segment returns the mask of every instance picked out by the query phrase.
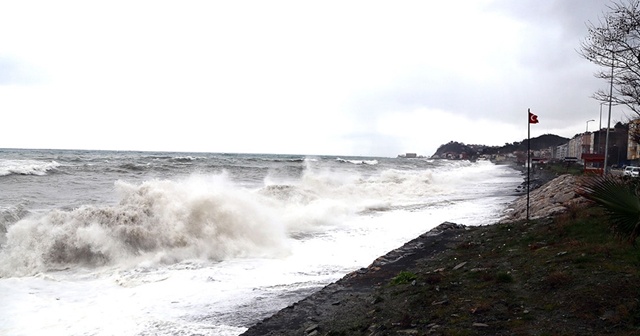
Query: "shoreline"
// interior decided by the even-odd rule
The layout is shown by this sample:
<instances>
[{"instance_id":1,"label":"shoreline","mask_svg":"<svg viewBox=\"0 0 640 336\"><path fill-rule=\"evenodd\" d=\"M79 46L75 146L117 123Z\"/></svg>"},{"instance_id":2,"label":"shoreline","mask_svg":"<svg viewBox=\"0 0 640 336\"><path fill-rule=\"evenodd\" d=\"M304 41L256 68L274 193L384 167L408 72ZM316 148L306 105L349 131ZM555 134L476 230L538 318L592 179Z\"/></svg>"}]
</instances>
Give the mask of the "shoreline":
<instances>
[{"instance_id":1,"label":"shoreline","mask_svg":"<svg viewBox=\"0 0 640 336\"><path fill-rule=\"evenodd\" d=\"M252 326L240 336L295 335L318 335L319 331L331 327L335 327L335 324L346 311L363 313L363 309L376 300L374 296L376 288L383 285L402 271L414 267L421 261L427 258L436 257L452 246L462 242L462 234L470 227L448 222L444 222L431 230L378 258L367 267L352 272L305 298L281 310Z\"/></svg>"},{"instance_id":2,"label":"shoreline","mask_svg":"<svg viewBox=\"0 0 640 336\"><path fill-rule=\"evenodd\" d=\"M279 311L249 328L241 336L294 335L322 335L325 330L348 329L348 324L353 322L349 316L360 316L356 320L371 314L378 302L377 293L405 271L427 266L448 262L451 270L464 267L465 261L455 260L453 250L470 239L469 235L483 235L495 225L520 221L526 218L526 196L519 196L509 207L506 216L497 223L485 226L466 226L448 222L443 223L373 261L369 266L350 273L307 297ZM574 188L577 179L570 175L562 175L555 178L545 177L548 181L530 192L531 204L531 218L543 218L564 212L569 208L583 204L584 200L575 193ZM370 330L366 334L377 335L374 331ZM409 328L409 334L413 334L415 329Z\"/></svg>"}]
</instances>

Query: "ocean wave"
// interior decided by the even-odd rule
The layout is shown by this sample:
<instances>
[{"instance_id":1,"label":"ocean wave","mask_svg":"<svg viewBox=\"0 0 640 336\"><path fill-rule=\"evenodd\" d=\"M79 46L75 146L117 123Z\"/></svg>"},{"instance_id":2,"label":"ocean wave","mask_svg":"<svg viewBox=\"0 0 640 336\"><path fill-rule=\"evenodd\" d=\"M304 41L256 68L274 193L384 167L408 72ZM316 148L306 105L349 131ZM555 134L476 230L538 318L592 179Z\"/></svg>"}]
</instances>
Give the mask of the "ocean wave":
<instances>
[{"instance_id":1,"label":"ocean wave","mask_svg":"<svg viewBox=\"0 0 640 336\"><path fill-rule=\"evenodd\" d=\"M292 158L270 157L252 157L248 158L242 159L248 162L267 162L282 163L286 163L288 162L295 163L303 162L307 159L303 158L297 157Z\"/></svg>"},{"instance_id":2,"label":"ocean wave","mask_svg":"<svg viewBox=\"0 0 640 336\"><path fill-rule=\"evenodd\" d=\"M125 163L118 166L119 169L133 171L143 171L148 169L150 165L148 164L147 164L126 163Z\"/></svg>"},{"instance_id":3,"label":"ocean wave","mask_svg":"<svg viewBox=\"0 0 640 336\"><path fill-rule=\"evenodd\" d=\"M345 159L337 158L336 161L342 163L348 163L358 165L376 165L378 164L378 160L357 160L353 159L349 160Z\"/></svg>"},{"instance_id":4,"label":"ocean wave","mask_svg":"<svg viewBox=\"0 0 640 336\"><path fill-rule=\"evenodd\" d=\"M208 179L196 178L179 182L164 180L148 181L138 185L118 181L116 187L120 195L120 203L113 206L100 206L86 205L71 211L55 210L39 217L25 218L7 228L5 243L0 252L0 277L30 275L49 270L80 266L97 267L131 262L136 260L170 264L190 259L222 260L233 257L256 256L276 256L288 252L286 231L274 214L247 191L228 186L220 178L212 177Z\"/></svg>"},{"instance_id":5,"label":"ocean wave","mask_svg":"<svg viewBox=\"0 0 640 336\"><path fill-rule=\"evenodd\" d=\"M184 156L180 156L178 157L173 157L172 156L171 161L180 162L190 162L203 159L206 159L206 157L202 157Z\"/></svg>"},{"instance_id":6,"label":"ocean wave","mask_svg":"<svg viewBox=\"0 0 640 336\"><path fill-rule=\"evenodd\" d=\"M304 239L327 230L328 226L344 225L356 216L368 216L390 211L411 211L445 205L463 190L472 197L489 193L487 182L502 171L491 164L464 164L441 162L445 166L427 169L385 169L379 166L372 174L371 169L336 169L337 163L325 166L308 163L300 175L273 173L264 178L262 185L240 184L231 180L235 176L232 172L213 175L196 175L177 180L150 180L136 184L117 182L118 203L111 206L86 205L75 209L56 210L43 214L17 218L3 228L5 232L0 252L0 276L30 275L54 269L109 265L126 267L141 263L173 264L186 260L223 260L228 258L262 256L274 257L287 253L291 239Z\"/></svg>"},{"instance_id":7,"label":"ocean wave","mask_svg":"<svg viewBox=\"0 0 640 336\"><path fill-rule=\"evenodd\" d=\"M270 185L265 187L260 190L260 194L264 195L270 198L297 204L308 204L319 197L312 192L307 190L300 189L299 187L292 185Z\"/></svg>"},{"instance_id":8,"label":"ocean wave","mask_svg":"<svg viewBox=\"0 0 640 336\"><path fill-rule=\"evenodd\" d=\"M0 176L17 175L37 175L41 176L44 175L60 166L58 162L54 161L50 161L24 160L0 160Z\"/></svg>"}]
</instances>

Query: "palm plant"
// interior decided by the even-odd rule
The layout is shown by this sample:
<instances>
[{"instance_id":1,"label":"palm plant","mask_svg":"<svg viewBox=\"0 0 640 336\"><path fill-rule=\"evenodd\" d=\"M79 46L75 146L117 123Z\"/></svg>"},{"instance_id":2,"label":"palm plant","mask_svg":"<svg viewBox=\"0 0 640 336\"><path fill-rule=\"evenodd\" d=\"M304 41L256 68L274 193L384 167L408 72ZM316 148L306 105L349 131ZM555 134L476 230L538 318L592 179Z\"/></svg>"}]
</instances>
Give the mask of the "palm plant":
<instances>
[{"instance_id":1,"label":"palm plant","mask_svg":"<svg viewBox=\"0 0 640 336\"><path fill-rule=\"evenodd\" d=\"M601 177L585 177L580 183L578 187L578 193L603 208L609 220L609 225L618 237L635 245L636 238L640 235L640 207L639 182L637 178L632 178L608 175Z\"/></svg>"}]
</instances>

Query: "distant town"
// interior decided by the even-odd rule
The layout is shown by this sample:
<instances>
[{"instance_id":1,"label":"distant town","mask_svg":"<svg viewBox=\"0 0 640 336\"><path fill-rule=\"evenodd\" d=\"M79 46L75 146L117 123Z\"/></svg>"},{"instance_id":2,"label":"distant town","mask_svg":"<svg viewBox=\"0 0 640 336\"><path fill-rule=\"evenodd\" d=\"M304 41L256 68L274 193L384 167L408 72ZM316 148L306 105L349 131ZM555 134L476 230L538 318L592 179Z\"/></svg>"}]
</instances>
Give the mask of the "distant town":
<instances>
[{"instance_id":1,"label":"distant town","mask_svg":"<svg viewBox=\"0 0 640 336\"><path fill-rule=\"evenodd\" d=\"M519 164L525 164L527 160L527 150L529 149L532 162L563 161L574 162L585 165L585 169L602 169L605 162L607 166L615 168L630 165L640 165L640 147L637 134L640 133L640 118L624 124L619 122L609 130L607 152L605 148L607 143L607 128L596 131L577 134L571 139L549 134L534 138L524 140L520 142L508 143L503 146L469 145L452 141L439 147L437 151L429 158L438 159L461 160L490 160L494 162L515 162ZM407 153L398 156L407 158L420 157L415 153ZM605 161L605 151L608 156Z\"/></svg>"}]
</instances>

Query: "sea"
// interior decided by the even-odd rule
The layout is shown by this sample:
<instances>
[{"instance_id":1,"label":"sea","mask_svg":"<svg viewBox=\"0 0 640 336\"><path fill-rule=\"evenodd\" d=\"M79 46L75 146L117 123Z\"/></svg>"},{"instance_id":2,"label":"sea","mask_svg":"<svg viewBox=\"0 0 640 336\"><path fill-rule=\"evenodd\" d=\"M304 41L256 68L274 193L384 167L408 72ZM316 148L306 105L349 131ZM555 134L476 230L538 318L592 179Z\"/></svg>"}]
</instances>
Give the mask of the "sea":
<instances>
[{"instance_id":1,"label":"sea","mask_svg":"<svg viewBox=\"0 0 640 336\"><path fill-rule=\"evenodd\" d=\"M438 160L423 158L353 157L349 156L62 150L0 149L0 335L240 335L250 326L353 271L369 265L373 260L446 221L469 225L491 225L500 219L516 196L515 189L523 180L521 173L506 165L497 165L488 161Z\"/></svg>"}]
</instances>

